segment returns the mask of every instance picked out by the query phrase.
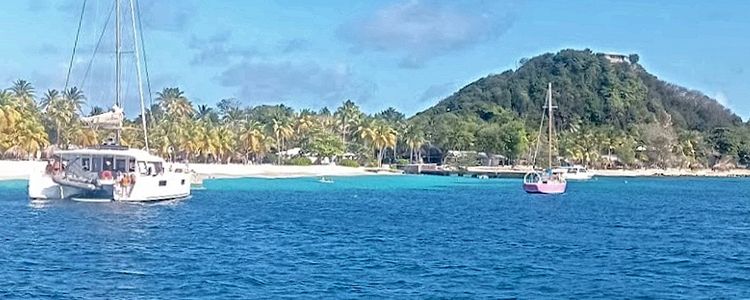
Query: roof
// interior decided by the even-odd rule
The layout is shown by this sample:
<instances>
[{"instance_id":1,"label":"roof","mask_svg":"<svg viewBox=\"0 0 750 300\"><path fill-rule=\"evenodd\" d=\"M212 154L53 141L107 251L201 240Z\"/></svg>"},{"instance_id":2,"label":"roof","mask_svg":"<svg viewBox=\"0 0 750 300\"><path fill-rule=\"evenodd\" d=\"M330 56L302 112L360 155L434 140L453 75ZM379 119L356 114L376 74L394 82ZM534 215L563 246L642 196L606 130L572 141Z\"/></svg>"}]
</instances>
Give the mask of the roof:
<instances>
[{"instance_id":1,"label":"roof","mask_svg":"<svg viewBox=\"0 0 750 300\"><path fill-rule=\"evenodd\" d=\"M67 150L61 150L53 152L56 155L88 155L111 156L123 156L135 158L136 160L143 161L148 161L163 162L164 160L157 156L151 154L143 150L138 149L118 148L111 149L83 148L85 149Z\"/></svg>"},{"instance_id":2,"label":"roof","mask_svg":"<svg viewBox=\"0 0 750 300\"><path fill-rule=\"evenodd\" d=\"M294 148L292 148L287 150L278 152L277 154L282 155L287 155L292 156L299 155L302 149L298 147Z\"/></svg>"}]
</instances>

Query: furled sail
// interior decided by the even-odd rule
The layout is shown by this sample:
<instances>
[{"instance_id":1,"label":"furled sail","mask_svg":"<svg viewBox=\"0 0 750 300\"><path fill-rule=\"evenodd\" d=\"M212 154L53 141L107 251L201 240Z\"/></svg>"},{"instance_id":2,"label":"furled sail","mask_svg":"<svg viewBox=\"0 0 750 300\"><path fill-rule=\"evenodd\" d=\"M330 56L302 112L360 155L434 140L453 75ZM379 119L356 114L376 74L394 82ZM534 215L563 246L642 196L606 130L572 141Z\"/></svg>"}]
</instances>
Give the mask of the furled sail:
<instances>
[{"instance_id":1,"label":"furled sail","mask_svg":"<svg viewBox=\"0 0 750 300\"><path fill-rule=\"evenodd\" d=\"M82 117L81 120L87 125L91 127L97 128L110 129L118 129L122 127L122 123L124 119L124 114L122 108L114 106L111 111L96 115L88 117Z\"/></svg>"}]
</instances>

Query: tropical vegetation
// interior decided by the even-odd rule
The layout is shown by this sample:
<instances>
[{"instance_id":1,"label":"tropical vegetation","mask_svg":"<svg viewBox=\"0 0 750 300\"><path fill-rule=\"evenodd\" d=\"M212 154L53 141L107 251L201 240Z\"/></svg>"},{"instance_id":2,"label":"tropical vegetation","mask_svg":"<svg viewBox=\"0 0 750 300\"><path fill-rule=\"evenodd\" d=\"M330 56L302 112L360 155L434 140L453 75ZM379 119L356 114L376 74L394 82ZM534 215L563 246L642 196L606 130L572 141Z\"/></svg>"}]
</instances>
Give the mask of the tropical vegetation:
<instances>
[{"instance_id":1,"label":"tropical vegetation","mask_svg":"<svg viewBox=\"0 0 750 300\"><path fill-rule=\"evenodd\" d=\"M374 114L366 114L354 101L346 100L332 111L328 108L296 110L284 105L243 106L238 99L222 99L214 106L194 105L186 92L176 87L167 87L155 94L155 104L145 110L145 115L126 121L120 138L124 145L143 148L147 139L151 151L170 160L186 160L194 162L302 164L336 161L347 166L365 165L380 166L385 163L433 162L445 163L452 153L464 153L461 163L545 164L548 148L535 146L548 138L540 126L547 84L552 82L554 103L558 106L554 126L556 143L551 156L557 160L597 167L662 167L697 168L713 166L747 165L750 158L750 129L740 118L714 100L701 93L667 83L650 74L639 64L637 55L629 55L629 62L611 62L605 55L586 50L564 50L521 60L520 68L488 76L469 84L432 107L409 118L392 107ZM85 114L86 100L85 92L75 87L39 92L26 80L17 80L8 88L0 91L0 153L6 158L31 159L41 157L47 149L89 146L99 144L114 133L108 130L86 127L80 117L102 113L105 109L93 106ZM147 120L148 136L142 136L141 117Z\"/></svg>"}]
</instances>

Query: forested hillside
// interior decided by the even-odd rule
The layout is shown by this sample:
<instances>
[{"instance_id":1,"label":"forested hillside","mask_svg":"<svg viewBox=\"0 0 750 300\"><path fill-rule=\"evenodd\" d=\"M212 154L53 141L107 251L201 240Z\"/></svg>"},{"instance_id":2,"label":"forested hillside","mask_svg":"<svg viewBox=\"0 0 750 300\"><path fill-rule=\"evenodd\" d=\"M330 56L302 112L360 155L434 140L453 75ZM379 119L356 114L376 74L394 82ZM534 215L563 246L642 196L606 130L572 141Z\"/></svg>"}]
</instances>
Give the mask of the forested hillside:
<instances>
[{"instance_id":1,"label":"forested hillside","mask_svg":"<svg viewBox=\"0 0 750 300\"><path fill-rule=\"evenodd\" d=\"M626 165L640 164L666 166L706 166L725 156L742 158L746 147L741 137L744 133L744 127L739 117L706 95L662 81L638 64L638 55L625 56L622 61L612 61L605 55L586 50L563 50L555 54L545 54L529 59L522 59L518 69L484 77L464 87L438 104L414 117L414 121L424 123L431 140L444 149L472 149L503 154L513 159L522 158L524 151L513 152L506 149L528 149L529 143L535 141L546 93L547 84L552 82L554 102L557 106L555 123L561 147L555 152L571 161L589 164L611 163L601 161L602 154L614 153ZM499 134L512 135L499 129L499 125L517 122L523 123L525 141L518 136L515 140L526 144L517 147L507 147L507 142L491 140ZM715 147L715 142L727 135L733 140L730 147Z\"/></svg>"}]
</instances>

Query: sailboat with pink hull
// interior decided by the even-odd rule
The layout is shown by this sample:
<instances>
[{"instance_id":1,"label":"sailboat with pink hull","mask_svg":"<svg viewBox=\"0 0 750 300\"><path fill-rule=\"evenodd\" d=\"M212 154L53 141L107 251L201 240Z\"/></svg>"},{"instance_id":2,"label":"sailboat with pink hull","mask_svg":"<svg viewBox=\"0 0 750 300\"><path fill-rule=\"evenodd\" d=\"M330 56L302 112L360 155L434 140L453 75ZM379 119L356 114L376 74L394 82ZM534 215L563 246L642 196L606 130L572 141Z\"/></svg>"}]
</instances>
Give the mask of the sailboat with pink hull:
<instances>
[{"instance_id":1,"label":"sailboat with pink hull","mask_svg":"<svg viewBox=\"0 0 750 300\"><path fill-rule=\"evenodd\" d=\"M553 194L561 194L566 191L567 183L563 174L561 174L559 170L552 169L552 136L553 132L552 128L553 124L553 118L552 109L555 108L552 104L552 94L551 83L548 84L546 112L548 116L548 168L542 172L536 171L531 171L524 176L523 189L528 193ZM541 135L542 123L540 126L540 130L539 134ZM539 139L537 142L537 150L539 145ZM542 122L544 122L544 115L542 118ZM536 152L535 154L534 160L536 160Z\"/></svg>"}]
</instances>

